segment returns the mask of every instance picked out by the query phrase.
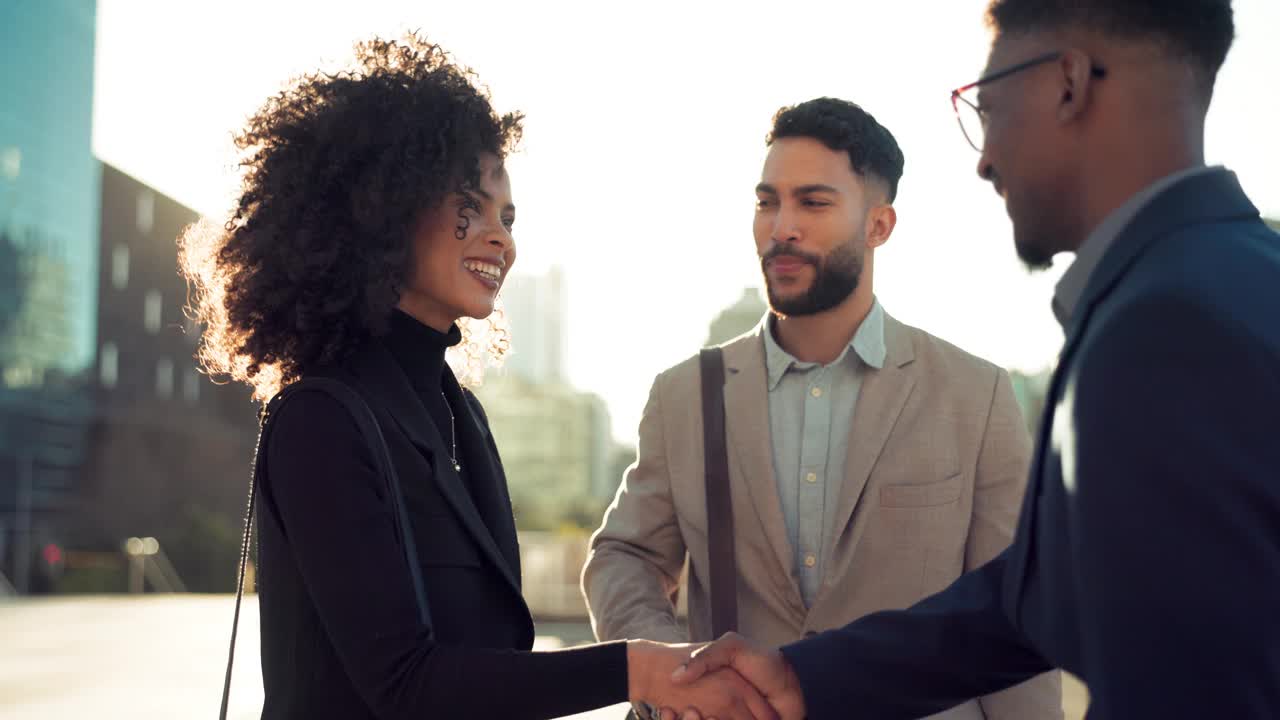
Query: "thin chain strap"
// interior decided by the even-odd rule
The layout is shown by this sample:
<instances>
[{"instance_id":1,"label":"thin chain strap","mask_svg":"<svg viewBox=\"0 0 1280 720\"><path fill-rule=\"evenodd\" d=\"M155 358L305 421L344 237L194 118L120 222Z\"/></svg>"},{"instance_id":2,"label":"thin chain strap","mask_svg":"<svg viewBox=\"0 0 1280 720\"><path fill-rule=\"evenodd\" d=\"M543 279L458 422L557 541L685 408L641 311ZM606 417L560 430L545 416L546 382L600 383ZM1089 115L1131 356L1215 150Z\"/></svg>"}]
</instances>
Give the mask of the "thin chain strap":
<instances>
[{"instance_id":1,"label":"thin chain strap","mask_svg":"<svg viewBox=\"0 0 1280 720\"><path fill-rule=\"evenodd\" d=\"M449 415L451 434L451 460L453 467L456 472L461 472L461 467L458 458L456 435L456 423L452 408L443 390L442 389L441 394Z\"/></svg>"},{"instance_id":2,"label":"thin chain strap","mask_svg":"<svg viewBox=\"0 0 1280 720\"><path fill-rule=\"evenodd\" d=\"M230 644L219 718L225 720L227 716L235 648L248 559L256 495L255 483L262 445L263 433L266 422L266 411L265 408L261 418L260 430L255 448L253 465L256 471L250 475L248 499L245 516L238 570L236 598Z\"/></svg>"}]
</instances>

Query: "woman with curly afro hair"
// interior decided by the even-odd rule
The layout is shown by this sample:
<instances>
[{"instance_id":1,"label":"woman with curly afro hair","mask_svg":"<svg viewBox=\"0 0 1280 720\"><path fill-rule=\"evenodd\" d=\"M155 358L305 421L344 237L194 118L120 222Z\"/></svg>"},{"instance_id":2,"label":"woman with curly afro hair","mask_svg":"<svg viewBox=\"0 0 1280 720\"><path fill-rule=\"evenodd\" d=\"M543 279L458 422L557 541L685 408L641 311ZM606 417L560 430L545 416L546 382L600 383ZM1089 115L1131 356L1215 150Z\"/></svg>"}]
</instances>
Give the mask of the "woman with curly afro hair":
<instances>
[{"instance_id":1,"label":"woman with curly afro hair","mask_svg":"<svg viewBox=\"0 0 1280 720\"><path fill-rule=\"evenodd\" d=\"M693 707L695 694L672 688L668 678L689 650L639 641L603 644L556 652L531 652L535 629L522 595L517 538L503 469L482 408L445 362L446 349L462 344L470 368L505 349L506 336L498 322L469 338L458 323L490 318L502 283L516 258L514 201L502 160L521 136L521 115L497 115L470 70L459 66L440 48L412 35L397 41L373 40L356 46L356 65L345 72L304 75L265 104L236 138L246 174L234 213L224 225L194 225L180 238L181 264L193 290L192 311L205 326L199 356L210 374L245 382L266 405L255 472L259 535L259 585L264 718L549 718L622 702L661 698L664 707ZM696 699L704 711L723 718L771 715L765 702L736 675L727 683L703 685ZM365 422L331 389L336 383L356 393L376 422ZM368 439L376 426L388 450ZM389 457L394 473L382 472L382 457Z\"/></svg>"}]
</instances>

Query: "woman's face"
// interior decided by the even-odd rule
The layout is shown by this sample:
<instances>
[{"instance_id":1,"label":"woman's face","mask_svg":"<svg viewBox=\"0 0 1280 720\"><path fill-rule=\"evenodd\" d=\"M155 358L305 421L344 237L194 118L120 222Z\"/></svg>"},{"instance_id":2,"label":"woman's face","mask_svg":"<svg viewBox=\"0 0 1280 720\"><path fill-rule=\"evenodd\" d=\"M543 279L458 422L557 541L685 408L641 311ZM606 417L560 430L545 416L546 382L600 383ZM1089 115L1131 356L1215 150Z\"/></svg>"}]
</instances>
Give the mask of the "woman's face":
<instances>
[{"instance_id":1,"label":"woman's face","mask_svg":"<svg viewBox=\"0 0 1280 720\"><path fill-rule=\"evenodd\" d=\"M503 166L496 156L486 154L480 158L480 186L464 189L447 196L440 206L424 212L413 234L411 252L412 267L402 291L399 307L422 322L443 332L461 317L484 318L492 312L497 294L517 255L512 234L515 214L509 179Z\"/></svg>"}]
</instances>

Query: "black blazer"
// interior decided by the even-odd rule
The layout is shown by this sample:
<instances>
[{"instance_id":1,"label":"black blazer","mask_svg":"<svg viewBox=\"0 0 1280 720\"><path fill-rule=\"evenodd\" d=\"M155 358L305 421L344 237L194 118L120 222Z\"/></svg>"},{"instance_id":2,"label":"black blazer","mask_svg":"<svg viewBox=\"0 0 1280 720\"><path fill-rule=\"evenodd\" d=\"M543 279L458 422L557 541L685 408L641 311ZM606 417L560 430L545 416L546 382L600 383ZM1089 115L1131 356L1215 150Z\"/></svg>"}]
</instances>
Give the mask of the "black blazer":
<instances>
[{"instance_id":1,"label":"black blazer","mask_svg":"<svg viewBox=\"0 0 1280 720\"><path fill-rule=\"evenodd\" d=\"M444 389L454 410L459 445L474 449L467 455L470 492L453 468L444 441L400 367L381 342L371 341L342 366L314 374L337 378L358 391L374 411L402 485L428 601L430 623L422 624L389 501L372 455L345 407L325 393L303 389L277 408L261 452L266 453L259 519L259 578L265 718L555 717L626 700L626 645L618 643L555 653L531 653L535 626L522 598L517 537L501 463L479 402L447 373ZM494 497L503 511L483 518L472 497Z\"/></svg>"},{"instance_id":2,"label":"black blazer","mask_svg":"<svg viewBox=\"0 0 1280 720\"><path fill-rule=\"evenodd\" d=\"M1061 667L1084 679L1091 692L1091 720L1198 718L1280 719L1280 238L1266 227L1230 172L1213 171L1185 179L1162 193L1124 230L1093 274L1075 314L1050 389L1017 535L1007 552L908 610L875 614L837 630L783 649L801 679L812 718L843 717L853 707L865 718L915 718Z\"/></svg>"}]
</instances>

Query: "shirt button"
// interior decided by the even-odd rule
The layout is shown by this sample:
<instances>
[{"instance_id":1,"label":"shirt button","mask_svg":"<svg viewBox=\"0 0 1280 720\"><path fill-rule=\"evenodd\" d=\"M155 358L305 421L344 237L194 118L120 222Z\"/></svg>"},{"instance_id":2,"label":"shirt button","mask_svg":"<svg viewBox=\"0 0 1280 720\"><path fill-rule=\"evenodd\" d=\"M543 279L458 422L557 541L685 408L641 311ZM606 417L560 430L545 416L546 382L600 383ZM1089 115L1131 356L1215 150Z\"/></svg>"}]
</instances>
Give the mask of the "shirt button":
<instances>
[{"instance_id":1,"label":"shirt button","mask_svg":"<svg viewBox=\"0 0 1280 720\"><path fill-rule=\"evenodd\" d=\"M804 557L804 562L805 566L811 568L816 565L816 557L811 554Z\"/></svg>"},{"instance_id":2,"label":"shirt button","mask_svg":"<svg viewBox=\"0 0 1280 720\"><path fill-rule=\"evenodd\" d=\"M817 479L817 473L809 472L806 477L807 482L812 483L816 483Z\"/></svg>"},{"instance_id":3,"label":"shirt button","mask_svg":"<svg viewBox=\"0 0 1280 720\"><path fill-rule=\"evenodd\" d=\"M821 397L822 393L822 389L818 387L811 388L811 393L812 397L817 398Z\"/></svg>"}]
</instances>

